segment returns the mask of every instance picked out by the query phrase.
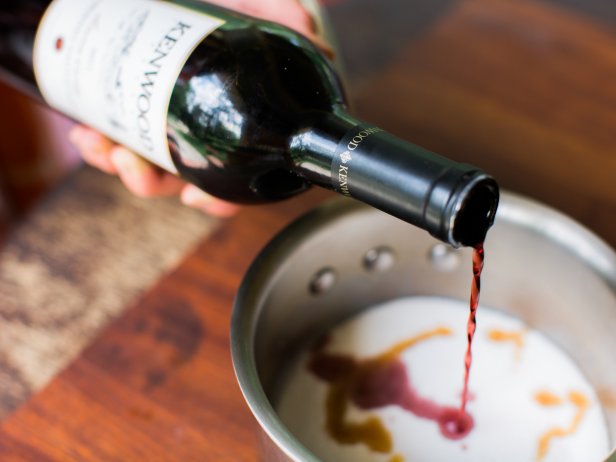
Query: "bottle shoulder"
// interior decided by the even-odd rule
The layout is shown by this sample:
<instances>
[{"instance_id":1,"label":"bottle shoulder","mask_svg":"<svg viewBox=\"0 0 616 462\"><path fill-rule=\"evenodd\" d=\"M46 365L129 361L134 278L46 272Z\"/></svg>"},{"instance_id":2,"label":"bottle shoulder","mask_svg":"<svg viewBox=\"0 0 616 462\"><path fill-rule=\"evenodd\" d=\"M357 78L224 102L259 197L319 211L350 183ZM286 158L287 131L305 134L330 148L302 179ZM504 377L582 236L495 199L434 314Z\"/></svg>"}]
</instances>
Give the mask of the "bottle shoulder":
<instances>
[{"instance_id":1,"label":"bottle shoulder","mask_svg":"<svg viewBox=\"0 0 616 462\"><path fill-rule=\"evenodd\" d=\"M191 55L182 70L173 92L170 111L177 117L189 120L199 119L200 128L209 132L215 131L226 137L239 141L243 132L259 127L259 132L271 130L281 132L287 131L300 124L307 113L316 112L330 112L345 102L343 91L336 73L331 64L306 38L279 25L257 20L225 23L201 42Z\"/></svg>"},{"instance_id":2,"label":"bottle shoulder","mask_svg":"<svg viewBox=\"0 0 616 462\"><path fill-rule=\"evenodd\" d=\"M306 188L308 184L291 171L289 156L289 141L296 132L310 124L317 114L331 113L339 108L344 99L339 81L330 63L306 38L281 26L258 20L239 19L226 22L203 40L192 53L181 71L172 93L167 120L167 132L174 162L181 174L219 197L244 202L287 197Z\"/></svg>"}]
</instances>

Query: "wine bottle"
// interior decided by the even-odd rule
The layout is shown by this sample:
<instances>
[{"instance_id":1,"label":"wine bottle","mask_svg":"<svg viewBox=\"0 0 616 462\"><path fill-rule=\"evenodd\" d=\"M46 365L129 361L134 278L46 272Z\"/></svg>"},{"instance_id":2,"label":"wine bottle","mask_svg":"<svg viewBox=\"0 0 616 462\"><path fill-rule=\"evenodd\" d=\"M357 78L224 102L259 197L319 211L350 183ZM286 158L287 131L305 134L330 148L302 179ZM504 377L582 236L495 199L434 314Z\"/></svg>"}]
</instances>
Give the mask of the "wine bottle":
<instances>
[{"instance_id":1,"label":"wine bottle","mask_svg":"<svg viewBox=\"0 0 616 462\"><path fill-rule=\"evenodd\" d=\"M199 1L105 0L4 0L0 9L0 72L10 81L62 113L91 126L158 165L222 199L240 203L256 203L279 200L304 191L314 184L362 201L430 232L436 237L455 246L481 243L494 218L498 201L498 186L494 179L476 167L452 161L397 138L370 124L357 120L347 113L343 90L331 64L308 39L282 26Z\"/></svg>"}]
</instances>

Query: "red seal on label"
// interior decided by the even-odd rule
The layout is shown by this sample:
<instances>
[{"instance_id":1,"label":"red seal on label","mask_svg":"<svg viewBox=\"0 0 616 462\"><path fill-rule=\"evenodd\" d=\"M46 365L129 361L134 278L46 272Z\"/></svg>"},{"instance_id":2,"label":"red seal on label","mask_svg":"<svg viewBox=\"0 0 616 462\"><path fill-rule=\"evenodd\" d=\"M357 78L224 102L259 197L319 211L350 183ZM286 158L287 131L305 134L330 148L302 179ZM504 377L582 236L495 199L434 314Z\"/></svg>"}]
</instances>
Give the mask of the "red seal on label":
<instances>
[{"instance_id":1,"label":"red seal on label","mask_svg":"<svg viewBox=\"0 0 616 462\"><path fill-rule=\"evenodd\" d=\"M62 49L64 42L63 38L61 37L60 37L56 39L55 46L56 50L60 51Z\"/></svg>"}]
</instances>

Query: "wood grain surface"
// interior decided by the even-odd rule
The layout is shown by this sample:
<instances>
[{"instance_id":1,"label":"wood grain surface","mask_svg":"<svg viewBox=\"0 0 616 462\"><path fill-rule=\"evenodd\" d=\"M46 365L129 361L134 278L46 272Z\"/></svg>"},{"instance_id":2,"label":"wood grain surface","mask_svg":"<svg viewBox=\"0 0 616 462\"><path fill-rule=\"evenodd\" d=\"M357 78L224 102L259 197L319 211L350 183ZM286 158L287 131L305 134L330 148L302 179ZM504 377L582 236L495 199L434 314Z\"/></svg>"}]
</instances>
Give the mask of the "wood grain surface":
<instances>
[{"instance_id":1,"label":"wood grain surface","mask_svg":"<svg viewBox=\"0 0 616 462\"><path fill-rule=\"evenodd\" d=\"M377 121L385 128L400 136L457 160L479 165L497 178L501 186L547 203L572 216L616 247L616 34L613 28L604 27L569 10L531 0L467 0L461 2L428 32L408 45L395 62L359 92L355 108L366 119Z\"/></svg>"},{"instance_id":2,"label":"wood grain surface","mask_svg":"<svg viewBox=\"0 0 616 462\"><path fill-rule=\"evenodd\" d=\"M249 208L217 230L180 267L165 278L118 321L108 328L81 357L24 407L5 422L0 433L0 460L4 461L248 461L257 460L257 439L254 424L235 381L229 351L229 324L231 304L243 274L258 252L272 236L295 217L306 211L328 195L322 191L314 191L291 201L267 207Z\"/></svg>"},{"instance_id":3,"label":"wood grain surface","mask_svg":"<svg viewBox=\"0 0 616 462\"><path fill-rule=\"evenodd\" d=\"M494 173L505 187L531 196L564 210L616 245L616 34L582 17L536 0L463 0L429 30L405 44L399 57L357 94L357 112L404 137L458 159L475 163ZM250 261L280 227L327 195L316 192L278 205L245 210L222 227L103 334L70 366L0 427L0 460L5 461L257 461L257 440L254 423L234 381L229 354L228 324L233 296Z\"/></svg>"},{"instance_id":4,"label":"wood grain surface","mask_svg":"<svg viewBox=\"0 0 616 462\"><path fill-rule=\"evenodd\" d=\"M0 421L21 405L30 395L43 387L80 354L99 332L126 310L127 306L179 263L219 221L196 210L180 206L177 198L141 199L128 192L119 179L89 167L82 167L67 178L12 229L0 251Z\"/></svg>"}]
</instances>

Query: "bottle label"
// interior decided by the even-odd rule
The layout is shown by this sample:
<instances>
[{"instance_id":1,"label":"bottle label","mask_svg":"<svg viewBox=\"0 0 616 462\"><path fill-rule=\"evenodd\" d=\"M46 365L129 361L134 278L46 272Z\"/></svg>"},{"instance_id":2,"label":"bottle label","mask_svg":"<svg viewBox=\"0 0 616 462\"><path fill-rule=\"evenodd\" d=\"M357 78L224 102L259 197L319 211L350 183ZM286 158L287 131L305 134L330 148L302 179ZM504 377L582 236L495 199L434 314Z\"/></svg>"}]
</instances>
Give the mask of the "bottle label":
<instances>
[{"instance_id":1,"label":"bottle label","mask_svg":"<svg viewBox=\"0 0 616 462\"><path fill-rule=\"evenodd\" d=\"M167 137L167 116L169 100L180 71L191 53L202 39L225 22L219 19L185 7L157 0L54 0L44 15L36 35L34 47L34 71L40 91L49 105L81 122L89 125L169 171L177 173L169 152Z\"/></svg>"},{"instance_id":2,"label":"bottle label","mask_svg":"<svg viewBox=\"0 0 616 462\"><path fill-rule=\"evenodd\" d=\"M353 168L354 153L361 148L361 152L368 151L372 148L364 149L366 140L375 134L384 131L376 127L367 127L357 126L347 132L339 144L332 161L331 174L333 190L348 197L353 197L352 185L350 179L352 174Z\"/></svg>"}]
</instances>

